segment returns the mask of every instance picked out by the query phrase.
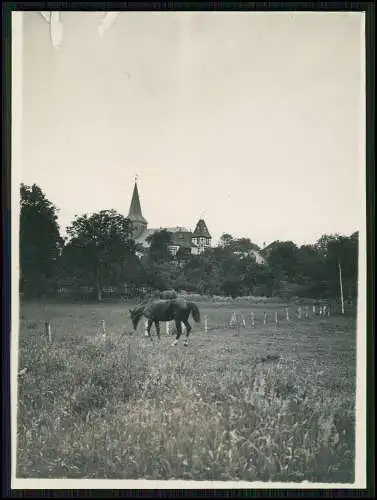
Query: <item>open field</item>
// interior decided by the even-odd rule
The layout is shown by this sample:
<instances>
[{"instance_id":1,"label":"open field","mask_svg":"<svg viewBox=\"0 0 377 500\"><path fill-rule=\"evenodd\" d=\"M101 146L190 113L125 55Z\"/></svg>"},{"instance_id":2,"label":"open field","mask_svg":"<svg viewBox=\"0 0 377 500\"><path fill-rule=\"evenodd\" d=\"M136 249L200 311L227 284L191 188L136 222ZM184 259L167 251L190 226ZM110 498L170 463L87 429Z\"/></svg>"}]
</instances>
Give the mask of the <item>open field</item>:
<instances>
[{"instance_id":1,"label":"open field","mask_svg":"<svg viewBox=\"0 0 377 500\"><path fill-rule=\"evenodd\" d=\"M182 338L176 347L169 346L173 338L162 335L161 343L144 338L143 325L139 324L138 335L127 335L131 330L127 305L113 304L64 305L43 303L26 303L21 306L20 341L17 477L52 478L176 479L211 480L354 482L354 412L356 357L356 322L354 318L336 316L287 321L283 320L283 307L278 305L282 320L279 327L259 322L265 306L254 307L256 326L233 330L225 326L236 306L198 303L202 316L208 315L209 332L204 333L202 324L194 324L189 346L184 347ZM54 342L49 346L44 335L44 321L51 321ZM101 320L105 320L108 335L105 340L100 333ZM238 309L246 315L247 309L241 305Z\"/></svg>"}]
</instances>

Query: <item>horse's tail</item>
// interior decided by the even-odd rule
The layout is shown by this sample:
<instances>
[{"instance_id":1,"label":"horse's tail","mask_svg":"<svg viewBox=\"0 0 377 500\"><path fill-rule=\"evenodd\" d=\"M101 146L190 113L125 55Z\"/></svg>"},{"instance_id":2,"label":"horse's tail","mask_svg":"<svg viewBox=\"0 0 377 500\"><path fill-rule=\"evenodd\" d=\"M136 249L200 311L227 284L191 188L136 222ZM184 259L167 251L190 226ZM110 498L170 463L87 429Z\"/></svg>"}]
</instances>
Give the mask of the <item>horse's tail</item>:
<instances>
[{"instance_id":1,"label":"horse's tail","mask_svg":"<svg viewBox=\"0 0 377 500\"><path fill-rule=\"evenodd\" d=\"M200 312L196 304L192 302L188 302L188 307L190 311L195 322L199 323L200 321Z\"/></svg>"}]
</instances>

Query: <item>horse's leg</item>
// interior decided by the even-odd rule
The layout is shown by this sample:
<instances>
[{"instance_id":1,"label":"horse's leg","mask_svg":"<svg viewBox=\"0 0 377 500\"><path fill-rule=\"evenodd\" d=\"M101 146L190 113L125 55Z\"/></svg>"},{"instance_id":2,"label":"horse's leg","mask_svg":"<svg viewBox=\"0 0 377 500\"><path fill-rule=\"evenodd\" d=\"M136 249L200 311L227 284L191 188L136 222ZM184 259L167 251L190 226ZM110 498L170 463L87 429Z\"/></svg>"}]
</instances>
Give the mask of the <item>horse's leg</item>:
<instances>
[{"instance_id":1,"label":"horse's leg","mask_svg":"<svg viewBox=\"0 0 377 500\"><path fill-rule=\"evenodd\" d=\"M153 337L151 335L151 329L153 322L153 320L152 319L148 319L147 331L151 341L153 341Z\"/></svg>"},{"instance_id":2,"label":"horse's leg","mask_svg":"<svg viewBox=\"0 0 377 500\"><path fill-rule=\"evenodd\" d=\"M160 328L159 321L157 320L155 320L155 323L157 335L159 341L161 340L160 337Z\"/></svg>"},{"instance_id":3,"label":"horse's leg","mask_svg":"<svg viewBox=\"0 0 377 500\"><path fill-rule=\"evenodd\" d=\"M174 346L176 345L181 335L182 331L181 325L181 321L176 319L175 318L176 329L177 331L176 338L172 343L171 345Z\"/></svg>"},{"instance_id":4,"label":"horse's leg","mask_svg":"<svg viewBox=\"0 0 377 500\"><path fill-rule=\"evenodd\" d=\"M186 347L188 344L189 336L192 328L191 327L191 326L187 319L184 319L183 322L186 328L186 338L184 344Z\"/></svg>"}]
</instances>

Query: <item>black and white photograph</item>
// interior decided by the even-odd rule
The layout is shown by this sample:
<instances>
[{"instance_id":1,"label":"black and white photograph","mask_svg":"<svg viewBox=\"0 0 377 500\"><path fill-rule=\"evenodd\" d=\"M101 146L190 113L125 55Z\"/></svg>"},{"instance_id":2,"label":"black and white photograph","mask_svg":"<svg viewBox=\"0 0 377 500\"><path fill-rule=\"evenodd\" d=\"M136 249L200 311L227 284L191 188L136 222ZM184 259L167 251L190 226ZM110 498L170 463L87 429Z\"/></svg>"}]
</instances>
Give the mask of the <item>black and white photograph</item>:
<instances>
[{"instance_id":1,"label":"black and white photograph","mask_svg":"<svg viewBox=\"0 0 377 500\"><path fill-rule=\"evenodd\" d=\"M86 488L366 488L366 304L365 13L361 11L130 11L33 10L12 12L12 329L11 334L12 488Z\"/></svg>"}]
</instances>

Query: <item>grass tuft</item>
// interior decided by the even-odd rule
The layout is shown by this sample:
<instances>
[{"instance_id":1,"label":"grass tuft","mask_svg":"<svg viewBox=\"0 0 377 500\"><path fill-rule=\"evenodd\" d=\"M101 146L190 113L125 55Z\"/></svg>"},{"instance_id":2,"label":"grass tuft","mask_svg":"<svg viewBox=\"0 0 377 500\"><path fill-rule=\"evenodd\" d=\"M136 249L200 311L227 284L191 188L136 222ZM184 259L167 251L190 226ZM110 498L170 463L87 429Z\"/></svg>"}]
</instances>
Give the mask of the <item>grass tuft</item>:
<instances>
[{"instance_id":1,"label":"grass tuft","mask_svg":"<svg viewBox=\"0 0 377 500\"><path fill-rule=\"evenodd\" d=\"M278 331L266 329L243 329L237 337L225 330L205 333L195 326L188 349L181 342L173 348L166 337L152 343L142 335L127 336L121 317L108 306L101 309L110 333L107 339L98 334L97 325L92 325L93 310L59 306L49 314L62 329L54 332L54 342L49 346L43 335L43 318L37 305L25 306L20 342L20 369L28 368L19 379L17 473L18 477L73 478L157 479L342 482L353 482L355 445L354 378L354 325L334 319L295 325L290 324ZM74 333L64 326L69 317L75 317Z\"/></svg>"}]
</instances>

